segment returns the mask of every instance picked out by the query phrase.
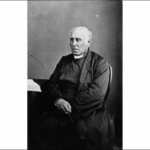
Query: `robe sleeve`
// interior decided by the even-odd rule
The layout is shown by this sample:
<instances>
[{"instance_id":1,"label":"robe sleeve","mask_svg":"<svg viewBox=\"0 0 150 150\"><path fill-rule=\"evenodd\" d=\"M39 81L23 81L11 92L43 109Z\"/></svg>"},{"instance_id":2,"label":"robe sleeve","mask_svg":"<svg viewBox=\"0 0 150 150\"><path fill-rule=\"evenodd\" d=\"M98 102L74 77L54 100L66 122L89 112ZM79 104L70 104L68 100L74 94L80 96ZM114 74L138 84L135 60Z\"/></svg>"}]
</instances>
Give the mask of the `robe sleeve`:
<instances>
[{"instance_id":1,"label":"robe sleeve","mask_svg":"<svg viewBox=\"0 0 150 150\"><path fill-rule=\"evenodd\" d=\"M58 80L60 75L60 71L62 64L63 58L63 56L57 65L54 71L49 80L48 84L47 91L46 91L52 103L53 103L58 99L63 97L61 92L60 89L59 85L58 84Z\"/></svg>"},{"instance_id":2,"label":"robe sleeve","mask_svg":"<svg viewBox=\"0 0 150 150\"><path fill-rule=\"evenodd\" d=\"M105 59L99 61L93 70L94 70L93 75L93 80L89 85L87 89L77 94L75 98L75 104L80 111L89 111L98 107L102 107L104 98L107 90L109 78L109 65Z\"/></svg>"}]
</instances>

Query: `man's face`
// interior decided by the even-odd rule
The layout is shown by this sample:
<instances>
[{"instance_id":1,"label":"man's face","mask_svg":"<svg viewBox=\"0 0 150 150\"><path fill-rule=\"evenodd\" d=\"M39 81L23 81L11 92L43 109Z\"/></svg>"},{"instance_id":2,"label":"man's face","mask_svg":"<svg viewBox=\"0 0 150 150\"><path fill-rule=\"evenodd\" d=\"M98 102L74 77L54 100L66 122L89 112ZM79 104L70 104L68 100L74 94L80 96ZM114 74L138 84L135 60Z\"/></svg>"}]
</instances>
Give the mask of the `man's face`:
<instances>
[{"instance_id":1,"label":"man's face","mask_svg":"<svg viewBox=\"0 0 150 150\"><path fill-rule=\"evenodd\" d=\"M70 45L73 55L79 56L82 55L86 50L87 52L88 46L89 48L89 43L85 32L83 32L83 30L78 28L76 29L74 29L71 34L70 39Z\"/></svg>"}]
</instances>

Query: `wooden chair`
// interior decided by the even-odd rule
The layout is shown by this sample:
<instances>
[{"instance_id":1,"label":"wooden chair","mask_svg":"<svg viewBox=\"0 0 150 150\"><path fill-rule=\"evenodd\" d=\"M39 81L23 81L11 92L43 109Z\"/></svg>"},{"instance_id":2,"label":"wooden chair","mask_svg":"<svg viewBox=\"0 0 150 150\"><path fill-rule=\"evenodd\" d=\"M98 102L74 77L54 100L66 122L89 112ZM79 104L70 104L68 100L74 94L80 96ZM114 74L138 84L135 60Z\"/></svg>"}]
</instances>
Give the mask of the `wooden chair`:
<instances>
[{"instance_id":1,"label":"wooden chair","mask_svg":"<svg viewBox=\"0 0 150 150\"><path fill-rule=\"evenodd\" d=\"M113 67L109 66L109 72L110 70L109 77L109 81L107 90L105 96L104 101L106 102L108 96L110 91L112 81L113 71L112 73L112 68Z\"/></svg>"},{"instance_id":2,"label":"wooden chair","mask_svg":"<svg viewBox=\"0 0 150 150\"><path fill-rule=\"evenodd\" d=\"M111 115L110 114L109 123L109 133L110 133L109 137L110 135L109 139L111 139L110 141L111 145L110 143L110 147L107 148L109 149L113 149L115 134L115 127L114 122L115 114ZM106 101L108 97L110 90L112 82L113 72L112 68L113 67L109 66L109 79L108 86L105 96L104 100L105 104L105 109L106 107Z\"/></svg>"}]
</instances>

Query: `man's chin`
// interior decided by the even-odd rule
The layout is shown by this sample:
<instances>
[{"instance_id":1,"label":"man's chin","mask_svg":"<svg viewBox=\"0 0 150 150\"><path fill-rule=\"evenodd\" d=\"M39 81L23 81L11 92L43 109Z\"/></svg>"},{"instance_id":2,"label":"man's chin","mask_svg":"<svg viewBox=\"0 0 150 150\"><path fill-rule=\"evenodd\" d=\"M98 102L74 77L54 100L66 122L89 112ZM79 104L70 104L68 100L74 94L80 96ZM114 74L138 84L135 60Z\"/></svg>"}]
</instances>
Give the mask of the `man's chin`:
<instances>
[{"instance_id":1,"label":"man's chin","mask_svg":"<svg viewBox=\"0 0 150 150\"><path fill-rule=\"evenodd\" d=\"M82 55L81 54L77 52L73 52L72 51L73 55L78 56Z\"/></svg>"},{"instance_id":2,"label":"man's chin","mask_svg":"<svg viewBox=\"0 0 150 150\"><path fill-rule=\"evenodd\" d=\"M73 53L74 56L79 56L83 54L81 54Z\"/></svg>"}]
</instances>

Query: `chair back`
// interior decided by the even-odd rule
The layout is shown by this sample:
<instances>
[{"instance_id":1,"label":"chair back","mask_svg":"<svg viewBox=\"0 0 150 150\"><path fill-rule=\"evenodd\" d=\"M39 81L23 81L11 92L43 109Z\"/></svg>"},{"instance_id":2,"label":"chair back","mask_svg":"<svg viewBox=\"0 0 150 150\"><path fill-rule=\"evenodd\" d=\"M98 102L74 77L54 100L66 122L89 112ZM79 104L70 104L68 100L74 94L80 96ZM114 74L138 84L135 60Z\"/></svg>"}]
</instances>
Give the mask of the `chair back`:
<instances>
[{"instance_id":1,"label":"chair back","mask_svg":"<svg viewBox=\"0 0 150 150\"><path fill-rule=\"evenodd\" d=\"M109 66L109 80L107 90L105 95L104 102L106 102L108 96L110 91L112 80L112 76L113 76L112 72L112 68L113 67Z\"/></svg>"}]
</instances>

